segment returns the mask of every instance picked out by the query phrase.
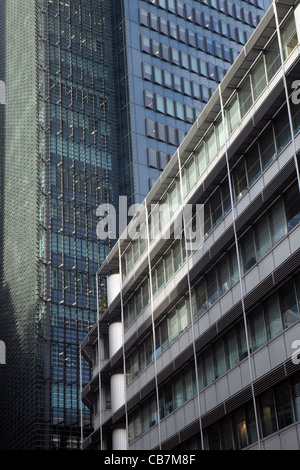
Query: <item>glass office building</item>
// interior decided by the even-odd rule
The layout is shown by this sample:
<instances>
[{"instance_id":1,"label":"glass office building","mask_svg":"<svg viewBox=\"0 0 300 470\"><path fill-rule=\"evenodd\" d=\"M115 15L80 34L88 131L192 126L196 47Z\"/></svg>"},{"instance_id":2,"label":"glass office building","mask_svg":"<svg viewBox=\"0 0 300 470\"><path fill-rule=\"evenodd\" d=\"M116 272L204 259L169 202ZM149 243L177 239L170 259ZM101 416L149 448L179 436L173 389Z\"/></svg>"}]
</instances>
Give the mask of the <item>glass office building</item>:
<instances>
[{"instance_id":1,"label":"glass office building","mask_svg":"<svg viewBox=\"0 0 300 470\"><path fill-rule=\"evenodd\" d=\"M165 166L250 34L270 2L261 0L176 1L108 0L2 0L0 7L0 79L6 82L6 106L1 108L0 177L0 280L0 338L7 344L7 366L0 370L1 403L0 420L5 424L0 435L0 446L9 449L75 449L80 447L81 435L89 435L92 428L91 414L86 406L81 414L80 376L85 384L91 379L88 363L79 361L79 345L97 319L96 271L107 255L113 242L96 240L96 208L103 203L112 203L117 210L119 194L129 196L129 202L142 201ZM105 297L105 279L98 288Z\"/></svg>"},{"instance_id":2,"label":"glass office building","mask_svg":"<svg viewBox=\"0 0 300 470\"><path fill-rule=\"evenodd\" d=\"M107 278L108 308L100 311L100 318L82 344L82 354L93 368L93 378L82 390L83 401L94 413L94 430L83 443L83 449L180 450L299 449L300 409L299 392L300 282L299 262L300 248L300 119L298 80L300 69L300 1L274 2L164 170L128 227L98 271L99 280ZM193 208L188 215L186 208Z\"/></svg>"},{"instance_id":3,"label":"glass office building","mask_svg":"<svg viewBox=\"0 0 300 470\"><path fill-rule=\"evenodd\" d=\"M122 194L134 195L133 202L141 203L182 140L233 62L270 4L271 0L238 0L234 2L227 0L129 0L125 1L117 0L118 7L116 11L120 77L120 93L122 97L120 105L122 166L121 177ZM124 187L127 181L131 181L131 187Z\"/></svg>"}]
</instances>

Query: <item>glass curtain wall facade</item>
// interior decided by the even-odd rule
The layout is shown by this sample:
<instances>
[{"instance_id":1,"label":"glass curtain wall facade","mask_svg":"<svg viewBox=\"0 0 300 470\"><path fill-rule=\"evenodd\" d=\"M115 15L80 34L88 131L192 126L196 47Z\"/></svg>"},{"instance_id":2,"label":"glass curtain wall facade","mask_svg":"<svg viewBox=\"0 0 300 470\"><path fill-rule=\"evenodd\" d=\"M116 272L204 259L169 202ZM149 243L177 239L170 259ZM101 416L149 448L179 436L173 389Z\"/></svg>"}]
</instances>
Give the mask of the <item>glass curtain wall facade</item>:
<instances>
[{"instance_id":1,"label":"glass curtain wall facade","mask_svg":"<svg viewBox=\"0 0 300 470\"><path fill-rule=\"evenodd\" d=\"M142 200L167 163L172 154L258 22L270 0L241 1L188 1L100 0L2 0L1 5L1 38L0 77L7 85L7 99L1 124L1 212L0 216L1 236L0 269L1 293L0 337L7 345L8 368L0 370L2 395L1 416L7 424L1 444L7 448L79 448L81 439L79 378L82 373L84 383L90 379L90 370L86 362L80 363L78 346L97 319L96 272L111 248L111 241L99 243L96 236L96 208L102 203L111 203L118 211L118 194L129 195L129 203ZM84 433L90 433L92 423L89 410L85 408L82 416ZM104 308L106 283L101 280L99 287Z\"/></svg>"},{"instance_id":2,"label":"glass curtain wall facade","mask_svg":"<svg viewBox=\"0 0 300 470\"><path fill-rule=\"evenodd\" d=\"M83 448L94 449L164 450L179 449L299 449L299 362L294 354L300 331L300 275L299 271L300 229L300 178L299 101L294 91L299 69L300 42L299 1L274 2L215 93L143 203L138 215L131 222L128 228L140 227L135 238L124 241L121 237L97 274L116 285L108 307L81 346L83 355L93 367L93 378L82 394L84 403L93 411L95 430L83 443ZM191 244L190 227L203 235ZM201 208L201 226L197 225L195 210L199 204ZM183 211L188 203L193 209L191 220ZM119 329L120 338L117 342L112 333ZM176 231L178 219L182 221L181 231Z\"/></svg>"},{"instance_id":3,"label":"glass curtain wall facade","mask_svg":"<svg viewBox=\"0 0 300 470\"><path fill-rule=\"evenodd\" d=\"M117 208L118 192L118 167L117 154L115 56L112 2L95 0L73 0L69 1L47 0L1 1L1 79L7 81L7 103L4 122L5 136L1 164L3 168L1 189L3 205L1 216L1 337L8 346L8 367L1 371L1 416L2 427L1 446L8 449L80 449L81 433L90 432L92 424L89 410L85 407L81 415L80 375L86 383L90 376L90 367L79 359L79 345L97 318L96 273L99 263L104 260L110 249L109 243L100 243L96 235L96 208L102 203L113 203ZM104 285L98 287L105 293Z\"/></svg>"},{"instance_id":4,"label":"glass curtain wall facade","mask_svg":"<svg viewBox=\"0 0 300 470\"><path fill-rule=\"evenodd\" d=\"M235 1L225 0L132 0L117 0L116 18L119 49L120 92L121 98L120 114L123 169L121 173L122 194L126 194L138 203L142 202L175 151L222 79L264 14L272 0ZM128 180L133 182L132 188L125 186Z\"/></svg>"}]
</instances>

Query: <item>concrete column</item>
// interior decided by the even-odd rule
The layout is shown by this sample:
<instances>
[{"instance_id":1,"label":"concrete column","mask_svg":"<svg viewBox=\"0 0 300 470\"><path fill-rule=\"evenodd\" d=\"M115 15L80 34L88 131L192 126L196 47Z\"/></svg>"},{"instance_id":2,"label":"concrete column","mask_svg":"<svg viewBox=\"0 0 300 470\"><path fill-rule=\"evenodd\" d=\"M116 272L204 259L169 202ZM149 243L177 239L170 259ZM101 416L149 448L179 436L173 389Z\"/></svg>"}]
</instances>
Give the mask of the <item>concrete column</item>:
<instances>
[{"instance_id":1,"label":"concrete column","mask_svg":"<svg viewBox=\"0 0 300 470\"><path fill-rule=\"evenodd\" d=\"M113 374L111 377L111 382L110 380L111 388L111 409L112 413L116 412L119 408L125 404L125 375L121 373L117 374Z\"/></svg>"},{"instance_id":2,"label":"concrete column","mask_svg":"<svg viewBox=\"0 0 300 470\"><path fill-rule=\"evenodd\" d=\"M111 359L115 353L122 347L123 343L123 336L122 323L120 322L116 322L109 325L109 331L108 329L109 337L109 355Z\"/></svg>"},{"instance_id":3,"label":"concrete column","mask_svg":"<svg viewBox=\"0 0 300 470\"><path fill-rule=\"evenodd\" d=\"M112 431L112 449L115 450L127 450L127 438L126 429L116 429Z\"/></svg>"},{"instance_id":4,"label":"concrete column","mask_svg":"<svg viewBox=\"0 0 300 470\"><path fill-rule=\"evenodd\" d=\"M108 276L107 277L107 301L108 307L120 292L120 277L119 273L115 273Z\"/></svg>"}]
</instances>

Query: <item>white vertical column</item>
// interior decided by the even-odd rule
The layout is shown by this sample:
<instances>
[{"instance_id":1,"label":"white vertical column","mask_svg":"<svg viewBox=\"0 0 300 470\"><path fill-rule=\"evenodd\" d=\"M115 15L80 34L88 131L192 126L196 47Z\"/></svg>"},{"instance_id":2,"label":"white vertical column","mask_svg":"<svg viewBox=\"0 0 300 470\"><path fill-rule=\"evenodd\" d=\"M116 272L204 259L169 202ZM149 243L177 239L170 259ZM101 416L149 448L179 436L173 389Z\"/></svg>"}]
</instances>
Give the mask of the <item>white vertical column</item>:
<instances>
[{"instance_id":1,"label":"white vertical column","mask_svg":"<svg viewBox=\"0 0 300 470\"><path fill-rule=\"evenodd\" d=\"M127 436L126 429L114 429L112 432L112 450L127 450Z\"/></svg>"},{"instance_id":2,"label":"white vertical column","mask_svg":"<svg viewBox=\"0 0 300 470\"><path fill-rule=\"evenodd\" d=\"M111 324L110 323L108 331L109 335L109 355L111 359L115 353L123 346L123 339L122 322L115 322Z\"/></svg>"},{"instance_id":3,"label":"white vertical column","mask_svg":"<svg viewBox=\"0 0 300 470\"><path fill-rule=\"evenodd\" d=\"M118 374L113 374L110 381L111 387L111 407L112 413L116 412L119 408L125 404L125 375L122 373L116 373Z\"/></svg>"},{"instance_id":4,"label":"white vertical column","mask_svg":"<svg viewBox=\"0 0 300 470\"><path fill-rule=\"evenodd\" d=\"M119 273L115 273L108 276L107 277L107 303L109 307L110 305L120 292L120 277Z\"/></svg>"}]
</instances>

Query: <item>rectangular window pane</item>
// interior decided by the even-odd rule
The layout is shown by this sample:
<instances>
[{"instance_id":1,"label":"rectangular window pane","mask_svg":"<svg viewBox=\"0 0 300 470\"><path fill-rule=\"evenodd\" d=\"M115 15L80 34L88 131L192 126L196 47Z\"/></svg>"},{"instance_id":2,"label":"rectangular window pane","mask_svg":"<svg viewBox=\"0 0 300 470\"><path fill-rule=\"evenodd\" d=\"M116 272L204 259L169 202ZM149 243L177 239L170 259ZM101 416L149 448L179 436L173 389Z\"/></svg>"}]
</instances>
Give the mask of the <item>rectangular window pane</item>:
<instances>
[{"instance_id":1,"label":"rectangular window pane","mask_svg":"<svg viewBox=\"0 0 300 470\"><path fill-rule=\"evenodd\" d=\"M177 309L178 313L179 331L181 333L188 327L189 323L189 318L187 308L185 300Z\"/></svg>"},{"instance_id":2,"label":"rectangular window pane","mask_svg":"<svg viewBox=\"0 0 300 470\"><path fill-rule=\"evenodd\" d=\"M215 157L217 152L216 141L214 130L214 127L209 133L206 138L205 140L206 148L206 154L208 158L208 161L211 162L214 158Z\"/></svg>"},{"instance_id":3,"label":"rectangular window pane","mask_svg":"<svg viewBox=\"0 0 300 470\"><path fill-rule=\"evenodd\" d=\"M205 387L209 385L213 382L215 378L214 373L214 368L212 351L210 348L208 351L203 354L204 375L204 385Z\"/></svg>"},{"instance_id":4,"label":"rectangular window pane","mask_svg":"<svg viewBox=\"0 0 300 470\"><path fill-rule=\"evenodd\" d=\"M254 242L253 237L253 233L250 229L250 231L246 236L242 238L241 243L242 261L243 273L245 274L256 262L256 256Z\"/></svg>"},{"instance_id":5,"label":"rectangular window pane","mask_svg":"<svg viewBox=\"0 0 300 470\"><path fill-rule=\"evenodd\" d=\"M170 341L173 341L178 335L178 325L177 314L176 309L170 316L168 319L169 333Z\"/></svg>"},{"instance_id":6,"label":"rectangular window pane","mask_svg":"<svg viewBox=\"0 0 300 470\"><path fill-rule=\"evenodd\" d=\"M264 306L266 322L268 340L270 340L278 335L282 330L282 322L277 293L265 301Z\"/></svg>"},{"instance_id":7,"label":"rectangular window pane","mask_svg":"<svg viewBox=\"0 0 300 470\"><path fill-rule=\"evenodd\" d=\"M275 157L276 153L274 138L272 125L270 125L263 133L260 139L259 140L259 144L261 153L261 157L263 169L266 169L271 163Z\"/></svg>"},{"instance_id":8,"label":"rectangular window pane","mask_svg":"<svg viewBox=\"0 0 300 470\"><path fill-rule=\"evenodd\" d=\"M260 402L260 412L263 435L264 437L277 431L277 426L276 421L274 401L272 392L268 392L261 397Z\"/></svg>"},{"instance_id":9,"label":"rectangular window pane","mask_svg":"<svg viewBox=\"0 0 300 470\"><path fill-rule=\"evenodd\" d=\"M275 38L269 45L265 53L266 62L268 79L270 81L279 69L281 65L279 46L277 37L275 37Z\"/></svg>"},{"instance_id":10,"label":"rectangular window pane","mask_svg":"<svg viewBox=\"0 0 300 470\"><path fill-rule=\"evenodd\" d=\"M236 334L235 330L231 330L226 336L226 356L227 368L228 370L232 368L239 363L238 349L237 346Z\"/></svg>"},{"instance_id":11,"label":"rectangular window pane","mask_svg":"<svg viewBox=\"0 0 300 470\"><path fill-rule=\"evenodd\" d=\"M234 185L235 197L236 201L239 201L242 196L244 195L248 188L246 174L245 163L243 159L242 161L233 171L233 181Z\"/></svg>"},{"instance_id":12,"label":"rectangular window pane","mask_svg":"<svg viewBox=\"0 0 300 470\"><path fill-rule=\"evenodd\" d=\"M233 426L234 436L235 450L237 450L242 449L248 445L247 436L247 431L244 410L242 409L237 411L233 414Z\"/></svg>"},{"instance_id":13,"label":"rectangular window pane","mask_svg":"<svg viewBox=\"0 0 300 470\"><path fill-rule=\"evenodd\" d=\"M263 311L261 307L258 307L255 311L251 313L250 318L251 344L252 342L252 351L256 350L266 343L267 339L266 340L266 335L264 317Z\"/></svg>"},{"instance_id":14,"label":"rectangular window pane","mask_svg":"<svg viewBox=\"0 0 300 470\"><path fill-rule=\"evenodd\" d=\"M271 230L272 244L274 245L280 241L286 234L286 226L284 209L282 200L272 209L270 216L270 224Z\"/></svg>"},{"instance_id":15,"label":"rectangular window pane","mask_svg":"<svg viewBox=\"0 0 300 470\"><path fill-rule=\"evenodd\" d=\"M215 362L214 360L215 366L215 377L217 378L224 374L226 371L226 364L224 346L223 340L221 338L215 345L214 351L215 353Z\"/></svg>"},{"instance_id":16,"label":"rectangular window pane","mask_svg":"<svg viewBox=\"0 0 300 470\"><path fill-rule=\"evenodd\" d=\"M284 428L288 426L294 422L293 409L289 383L285 383L276 387L275 394L276 412L277 410L278 428L280 429Z\"/></svg>"},{"instance_id":17,"label":"rectangular window pane","mask_svg":"<svg viewBox=\"0 0 300 470\"><path fill-rule=\"evenodd\" d=\"M248 180L249 187L255 182L260 175L261 173L261 167L260 162L258 145L257 144L251 148L245 155L246 164Z\"/></svg>"},{"instance_id":18,"label":"rectangular window pane","mask_svg":"<svg viewBox=\"0 0 300 470\"><path fill-rule=\"evenodd\" d=\"M238 91L239 102L240 104L241 117L243 118L249 110L253 104L250 81L250 77L248 77Z\"/></svg>"},{"instance_id":19,"label":"rectangular window pane","mask_svg":"<svg viewBox=\"0 0 300 470\"><path fill-rule=\"evenodd\" d=\"M218 292L218 287L215 268L213 269L211 273L207 275L206 283L207 287L207 295L209 304L212 305L218 298L219 297Z\"/></svg>"},{"instance_id":20,"label":"rectangular window pane","mask_svg":"<svg viewBox=\"0 0 300 470\"><path fill-rule=\"evenodd\" d=\"M288 232L292 230L295 226L299 224L300 220L300 196L298 184L294 184L288 191L285 198L285 209L287 221L288 228Z\"/></svg>"},{"instance_id":21,"label":"rectangular window pane","mask_svg":"<svg viewBox=\"0 0 300 470\"><path fill-rule=\"evenodd\" d=\"M268 223L268 219L267 217L263 217L256 225L255 230L256 240L257 252L258 260L259 260L267 254L271 248L271 242Z\"/></svg>"},{"instance_id":22,"label":"rectangular window pane","mask_svg":"<svg viewBox=\"0 0 300 470\"><path fill-rule=\"evenodd\" d=\"M267 83L265 69L263 57L258 61L258 62L253 69L251 74L252 80L254 99L255 100L257 99L266 87Z\"/></svg>"},{"instance_id":23,"label":"rectangular window pane","mask_svg":"<svg viewBox=\"0 0 300 470\"><path fill-rule=\"evenodd\" d=\"M230 135L235 129L239 123L240 121L240 115L237 94L236 94L234 98L231 101L226 107L226 115L228 134Z\"/></svg>"},{"instance_id":24,"label":"rectangular window pane","mask_svg":"<svg viewBox=\"0 0 300 470\"><path fill-rule=\"evenodd\" d=\"M276 138L277 149L277 153L280 153L288 144L291 140L291 132L288 114L287 108L285 106L282 111L278 114L274 120L274 130Z\"/></svg>"},{"instance_id":25,"label":"rectangular window pane","mask_svg":"<svg viewBox=\"0 0 300 470\"><path fill-rule=\"evenodd\" d=\"M281 35L282 44L284 60L286 60L289 56L298 43L294 14L292 13L288 19L283 25L280 29Z\"/></svg>"},{"instance_id":26,"label":"rectangular window pane","mask_svg":"<svg viewBox=\"0 0 300 470\"><path fill-rule=\"evenodd\" d=\"M197 317L199 317L207 308L207 300L206 293L205 282L203 279L196 287L196 305L197 311L193 314Z\"/></svg>"},{"instance_id":27,"label":"rectangular window pane","mask_svg":"<svg viewBox=\"0 0 300 470\"><path fill-rule=\"evenodd\" d=\"M283 329L287 328L294 323L299 320L297 304L294 286L294 282L291 281L285 285L279 292L280 303L283 323Z\"/></svg>"}]
</instances>

